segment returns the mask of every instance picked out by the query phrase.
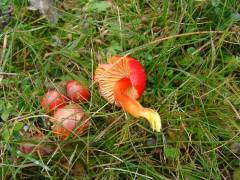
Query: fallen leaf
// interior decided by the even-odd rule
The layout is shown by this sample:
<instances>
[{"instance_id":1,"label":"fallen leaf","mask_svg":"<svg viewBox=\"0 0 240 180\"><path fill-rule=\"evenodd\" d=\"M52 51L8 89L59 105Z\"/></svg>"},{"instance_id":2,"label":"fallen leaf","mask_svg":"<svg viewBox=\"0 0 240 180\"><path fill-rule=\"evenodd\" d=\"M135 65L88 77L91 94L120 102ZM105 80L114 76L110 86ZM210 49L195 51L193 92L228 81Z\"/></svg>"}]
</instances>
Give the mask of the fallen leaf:
<instances>
[{"instance_id":1,"label":"fallen leaf","mask_svg":"<svg viewBox=\"0 0 240 180\"><path fill-rule=\"evenodd\" d=\"M29 5L28 9L34 11L35 11L39 10L45 17L46 15L46 17L50 23L55 24L57 23L58 19L58 15L55 5L54 0L29 0L30 7Z\"/></svg>"}]
</instances>

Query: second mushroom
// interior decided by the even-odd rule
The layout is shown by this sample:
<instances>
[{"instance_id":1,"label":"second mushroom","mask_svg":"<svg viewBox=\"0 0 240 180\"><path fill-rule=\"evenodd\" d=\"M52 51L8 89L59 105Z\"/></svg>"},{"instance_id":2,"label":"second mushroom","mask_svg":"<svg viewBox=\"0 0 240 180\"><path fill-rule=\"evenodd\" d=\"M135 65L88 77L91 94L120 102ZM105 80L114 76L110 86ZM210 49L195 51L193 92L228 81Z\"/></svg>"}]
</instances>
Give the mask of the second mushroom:
<instances>
[{"instance_id":1,"label":"second mushroom","mask_svg":"<svg viewBox=\"0 0 240 180\"><path fill-rule=\"evenodd\" d=\"M137 118L142 117L146 118L149 122L153 130L160 132L161 128L161 120L159 114L155 111L149 108L143 107L137 100L143 93L145 89L146 81L146 75L143 66L135 59L129 56L113 56L108 60L108 64L99 64L96 70L95 75L95 80L98 84L100 93L107 101L118 106L122 107L124 111L128 112L128 113Z\"/></svg>"}]
</instances>

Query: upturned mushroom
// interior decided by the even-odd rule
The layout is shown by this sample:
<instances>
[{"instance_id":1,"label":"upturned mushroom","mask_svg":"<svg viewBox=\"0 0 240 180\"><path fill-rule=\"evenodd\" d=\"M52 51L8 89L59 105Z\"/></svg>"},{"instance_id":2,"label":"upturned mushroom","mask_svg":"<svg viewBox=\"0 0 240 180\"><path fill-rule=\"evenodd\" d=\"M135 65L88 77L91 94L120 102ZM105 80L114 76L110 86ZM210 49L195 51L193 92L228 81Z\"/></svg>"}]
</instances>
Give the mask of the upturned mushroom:
<instances>
[{"instance_id":1,"label":"upturned mushroom","mask_svg":"<svg viewBox=\"0 0 240 180\"><path fill-rule=\"evenodd\" d=\"M160 132L161 128L161 120L159 114L155 111L149 108L144 107L136 100L141 97L145 89L146 83L146 75L143 67L140 62L133 58L129 56L113 56L108 60L108 64L99 64L96 70L95 75L95 80L98 85L100 93L109 103L114 104L123 108L123 110L127 112L133 116L137 118L142 117L146 118L150 124L153 130Z\"/></svg>"}]
</instances>

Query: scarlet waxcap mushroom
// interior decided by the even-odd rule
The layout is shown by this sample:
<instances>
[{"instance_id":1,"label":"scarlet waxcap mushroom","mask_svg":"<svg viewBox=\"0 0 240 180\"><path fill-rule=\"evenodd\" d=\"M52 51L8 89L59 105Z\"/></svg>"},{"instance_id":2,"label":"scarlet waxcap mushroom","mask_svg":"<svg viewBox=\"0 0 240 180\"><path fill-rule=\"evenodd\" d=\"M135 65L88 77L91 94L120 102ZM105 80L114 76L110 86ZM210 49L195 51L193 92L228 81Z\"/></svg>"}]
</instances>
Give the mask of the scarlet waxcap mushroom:
<instances>
[{"instance_id":1,"label":"scarlet waxcap mushroom","mask_svg":"<svg viewBox=\"0 0 240 180\"><path fill-rule=\"evenodd\" d=\"M49 89L47 93L41 98L40 103L43 109L44 109L48 112L55 110L58 108L63 107L67 102L66 103L66 98L59 92L55 89Z\"/></svg>"},{"instance_id":2,"label":"scarlet waxcap mushroom","mask_svg":"<svg viewBox=\"0 0 240 180\"><path fill-rule=\"evenodd\" d=\"M44 134L39 130L34 131L36 132L29 132L25 134L25 138L26 137L32 141L35 141L35 144L32 142L21 143L19 149L22 153L29 154L31 153L41 155L41 156L49 154L52 152L53 152L53 147L52 147L48 145L40 144L43 140L44 138Z\"/></svg>"},{"instance_id":3,"label":"scarlet waxcap mushroom","mask_svg":"<svg viewBox=\"0 0 240 180\"><path fill-rule=\"evenodd\" d=\"M71 100L75 102L79 102L88 101L90 97L90 94L89 89L77 81L75 80L70 80L72 81L68 81L66 85L66 91L67 95Z\"/></svg>"},{"instance_id":4,"label":"scarlet waxcap mushroom","mask_svg":"<svg viewBox=\"0 0 240 180\"><path fill-rule=\"evenodd\" d=\"M72 133L79 134L83 134L88 127L89 125L89 120L86 118L85 118L83 109L78 105L76 104L69 104L65 106L56 110L54 113L54 116L49 120L54 123L53 124L52 129L54 134L57 136L62 137L60 138L65 139Z\"/></svg>"},{"instance_id":5,"label":"scarlet waxcap mushroom","mask_svg":"<svg viewBox=\"0 0 240 180\"><path fill-rule=\"evenodd\" d=\"M129 56L113 56L108 60L108 64L100 64L96 70L95 75L95 80L98 84L100 93L107 101L118 106L122 107L124 111L128 112L128 113L137 118L142 117L146 118L149 122L153 130L160 132L161 128L161 120L159 114L155 111L151 109L142 107L142 106L137 100L143 93L145 89L146 83L146 75L143 67L140 62L133 58Z\"/></svg>"}]
</instances>

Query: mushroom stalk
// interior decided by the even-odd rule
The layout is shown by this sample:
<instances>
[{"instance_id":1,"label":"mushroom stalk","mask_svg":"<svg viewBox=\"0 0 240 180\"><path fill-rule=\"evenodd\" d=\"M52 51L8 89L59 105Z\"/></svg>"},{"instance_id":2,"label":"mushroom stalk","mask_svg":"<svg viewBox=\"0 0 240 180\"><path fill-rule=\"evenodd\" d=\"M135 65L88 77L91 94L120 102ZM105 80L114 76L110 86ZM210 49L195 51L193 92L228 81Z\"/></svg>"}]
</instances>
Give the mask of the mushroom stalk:
<instances>
[{"instance_id":1,"label":"mushroom stalk","mask_svg":"<svg viewBox=\"0 0 240 180\"><path fill-rule=\"evenodd\" d=\"M115 84L114 89L114 96L116 101L120 104L124 111L128 112L128 113L137 118L142 117L146 118L150 124L153 130L160 132L161 128L161 120L159 114L155 111L149 108L145 108L135 99L129 96L128 93L130 90L132 86L132 84L129 78L122 78Z\"/></svg>"}]
</instances>

